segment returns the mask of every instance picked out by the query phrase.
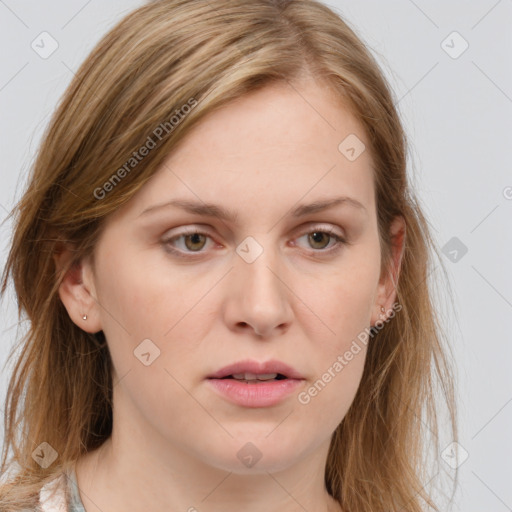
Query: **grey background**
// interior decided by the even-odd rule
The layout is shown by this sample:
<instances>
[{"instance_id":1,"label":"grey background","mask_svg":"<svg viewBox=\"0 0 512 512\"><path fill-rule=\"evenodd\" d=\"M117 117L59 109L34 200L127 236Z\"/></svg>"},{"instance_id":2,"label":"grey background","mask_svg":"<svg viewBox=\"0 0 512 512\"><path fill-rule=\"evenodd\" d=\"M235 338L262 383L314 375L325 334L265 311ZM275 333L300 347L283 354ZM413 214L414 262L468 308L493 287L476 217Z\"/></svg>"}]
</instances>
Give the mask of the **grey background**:
<instances>
[{"instance_id":1,"label":"grey background","mask_svg":"<svg viewBox=\"0 0 512 512\"><path fill-rule=\"evenodd\" d=\"M510 56L512 52L512 0L464 2L395 0L390 2L369 1L351 2L340 0L329 2L359 34L376 55L399 99L398 106L410 139L412 180L432 227L438 245L445 248L443 257L454 293L455 312L443 309L444 319L457 362L461 444L469 456L460 467L460 482L453 510L468 512L487 510L498 512L512 510L512 351L508 324L512 318L512 229L512 174L510 170L512 123L512 77ZM135 0L53 0L48 2L0 0L0 42L1 48L0 103L1 154L0 223L19 197L48 118L76 70L99 39L125 14L143 3ZM11 289L0 308L0 392L3 404L9 368L3 369L7 354L26 324L17 325L15 296ZM48 59L42 59L30 46L43 30L49 32L60 46ZM0 265L5 265L11 223L1 225ZM451 34L456 30L469 45L466 51L454 58L463 48L463 40Z\"/></svg>"}]
</instances>

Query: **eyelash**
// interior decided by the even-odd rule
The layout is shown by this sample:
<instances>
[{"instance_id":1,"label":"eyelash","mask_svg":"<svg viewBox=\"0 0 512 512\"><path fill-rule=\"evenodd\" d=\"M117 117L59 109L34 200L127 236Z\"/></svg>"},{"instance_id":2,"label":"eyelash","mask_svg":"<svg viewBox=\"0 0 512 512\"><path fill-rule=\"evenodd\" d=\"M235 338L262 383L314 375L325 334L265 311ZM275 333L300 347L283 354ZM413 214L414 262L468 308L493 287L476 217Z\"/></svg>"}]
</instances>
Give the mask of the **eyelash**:
<instances>
[{"instance_id":1,"label":"eyelash","mask_svg":"<svg viewBox=\"0 0 512 512\"><path fill-rule=\"evenodd\" d=\"M327 228L320 226L314 226L313 228L301 234L296 238L300 238L306 235L314 233L320 233L327 234L330 238L335 240L335 244L328 249L312 249L307 252L316 256L333 255L337 253L344 245L348 245L349 243L345 238L338 234L331 228ZM210 235L195 228L191 228L164 240L162 242L165 246L167 251L179 257L188 258L199 258L205 251L201 250L197 251L184 252L171 247L172 242L181 238L184 237L196 234L203 235L211 239Z\"/></svg>"}]
</instances>

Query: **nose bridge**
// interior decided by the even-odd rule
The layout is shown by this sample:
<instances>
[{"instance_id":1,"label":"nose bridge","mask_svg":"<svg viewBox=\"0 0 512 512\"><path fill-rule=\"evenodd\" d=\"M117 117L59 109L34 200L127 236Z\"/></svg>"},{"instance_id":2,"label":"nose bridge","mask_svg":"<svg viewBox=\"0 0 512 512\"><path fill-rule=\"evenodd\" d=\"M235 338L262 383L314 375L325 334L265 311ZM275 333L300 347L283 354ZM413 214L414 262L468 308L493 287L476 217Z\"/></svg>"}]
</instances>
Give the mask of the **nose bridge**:
<instances>
[{"instance_id":1,"label":"nose bridge","mask_svg":"<svg viewBox=\"0 0 512 512\"><path fill-rule=\"evenodd\" d=\"M237 282L237 290L234 299L234 306L236 313L236 322L250 325L259 334L267 334L277 327L290 321L291 307L288 301L288 290L285 284L285 280L281 274L283 266L280 261L278 248L273 246L268 235L263 243L252 237L247 237L237 248L237 258L233 277Z\"/></svg>"},{"instance_id":2,"label":"nose bridge","mask_svg":"<svg viewBox=\"0 0 512 512\"><path fill-rule=\"evenodd\" d=\"M249 298L254 300L265 299L265 303L270 306L271 302L275 306L276 301L280 302L281 298L283 284L278 278L280 266L278 262L277 250L271 246L270 242L265 243L265 247L254 239L241 243L237 250L239 257L236 267L242 278L244 293L249 295ZM248 249L248 252L243 252Z\"/></svg>"}]
</instances>

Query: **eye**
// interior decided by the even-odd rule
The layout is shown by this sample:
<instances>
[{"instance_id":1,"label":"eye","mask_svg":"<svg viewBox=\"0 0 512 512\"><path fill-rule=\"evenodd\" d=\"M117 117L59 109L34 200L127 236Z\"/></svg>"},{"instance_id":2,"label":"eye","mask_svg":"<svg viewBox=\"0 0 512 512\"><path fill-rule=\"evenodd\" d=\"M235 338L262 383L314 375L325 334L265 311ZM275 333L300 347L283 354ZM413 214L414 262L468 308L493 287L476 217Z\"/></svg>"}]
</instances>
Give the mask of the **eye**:
<instances>
[{"instance_id":1,"label":"eye","mask_svg":"<svg viewBox=\"0 0 512 512\"><path fill-rule=\"evenodd\" d=\"M167 247L167 250L180 256L184 256L193 253L201 253L206 244L206 240L211 238L208 234L201 232L197 229L193 229L163 240L164 245ZM185 247L176 249L174 247L179 240L182 239Z\"/></svg>"},{"instance_id":2,"label":"eye","mask_svg":"<svg viewBox=\"0 0 512 512\"><path fill-rule=\"evenodd\" d=\"M317 226L313 229L308 231L296 240L300 240L300 238L307 237L308 244L314 249L313 253L322 252L330 253L333 251L339 250L341 246L348 243L342 235L337 233L331 228ZM330 246L329 245L330 242L334 242Z\"/></svg>"},{"instance_id":3,"label":"eye","mask_svg":"<svg viewBox=\"0 0 512 512\"><path fill-rule=\"evenodd\" d=\"M194 252L198 256L207 251L203 250L207 244L208 239L212 240L211 236L197 229L193 228L189 230L167 238L162 241L167 251L181 257L195 257ZM315 226L296 239L307 237L308 243L313 249L310 253L326 253L330 254L341 249L342 246L349 243L341 234L337 234L333 228L322 226ZM178 242L183 242L180 248ZM334 243L329 246L330 242ZM294 241L293 245L296 245Z\"/></svg>"}]
</instances>

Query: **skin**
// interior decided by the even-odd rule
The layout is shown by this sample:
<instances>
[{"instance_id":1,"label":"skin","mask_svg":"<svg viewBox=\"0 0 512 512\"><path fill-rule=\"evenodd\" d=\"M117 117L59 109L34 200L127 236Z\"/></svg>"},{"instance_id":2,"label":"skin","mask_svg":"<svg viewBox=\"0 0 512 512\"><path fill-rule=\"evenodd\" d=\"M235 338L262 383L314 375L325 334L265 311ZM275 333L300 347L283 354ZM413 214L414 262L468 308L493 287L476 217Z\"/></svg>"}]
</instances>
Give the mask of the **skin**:
<instances>
[{"instance_id":1,"label":"skin","mask_svg":"<svg viewBox=\"0 0 512 512\"><path fill-rule=\"evenodd\" d=\"M352 163L337 149L341 141L353 132L370 148L362 127L325 86L310 78L299 83L273 85L237 100L204 119L169 157L154 176L127 204L108 219L94 253L94 264L87 258L65 277L59 294L72 320L86 332L105 332L114 365L114 420L112 438L77 462L76 470L81 496L87 512L118 510L145 511L332 511L341 509L324 488L324 471L331 436L351 405L362 376L366 346L307 404L299 403L296 392L273 407L251 409L235 405L211 391L204 378L227 364L248 358L264 361L275 358L295 367L305 378L299 392L308 389L350 346L357 335L383 317L380 308L391 311L403 245L404 222L397 218L390 231L396 242L392 266L380 276L380 253L370 151L366 150ZM238 213L236 224L170 207L140 216L145 209L177 198L215 203ZM357 199L365 209L344 204L297 219L287 214L295 206L342 195ZM237 254L236 247L250 235L264 250L254 262L248 263ZM146 367L132 351L148 337L160 349L160 355ZM242 464L236 454L248 441L254 444L263 456L251 469ZM328 254L337 241L326 234L315 239L310 234L327 229L347 238L350 243ZM185 227L197 227L207 237L180 237L163 242L182 233ZM170 245L186 256L179 258L166 250ZM56 261L60 265L70 253L64 252Z\"/></svg>"}]
</instances>

